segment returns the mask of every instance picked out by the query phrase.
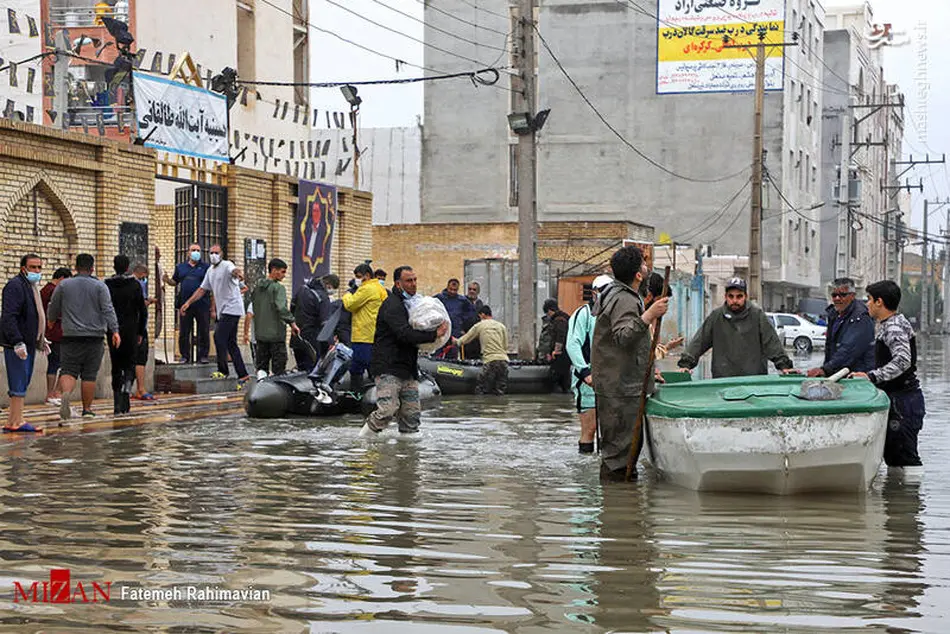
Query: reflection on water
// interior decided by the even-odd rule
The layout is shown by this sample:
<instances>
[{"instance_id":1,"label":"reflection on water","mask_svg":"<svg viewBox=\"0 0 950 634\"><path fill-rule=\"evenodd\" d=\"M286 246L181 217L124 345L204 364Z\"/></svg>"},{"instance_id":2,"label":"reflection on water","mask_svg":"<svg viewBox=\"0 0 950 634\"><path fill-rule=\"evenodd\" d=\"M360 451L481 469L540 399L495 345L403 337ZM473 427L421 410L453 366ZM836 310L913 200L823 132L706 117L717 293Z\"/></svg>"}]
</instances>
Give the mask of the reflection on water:
<instances>
[{"instance_id":1,"label":"reflection on water","mask_svg":"<svg viewBox=\"0 0 950 634\"><path fill-rule=\"evenodd\" d=\"M950 502L946 462L948 443L940 427L950 408L942 339L925 348L935 360L926 369L929 414L921 445L927 473L917 481L884 471L868 496L783 498L696 494L645 478L637 485L600 486L595 460L576 455L576 426L569 399L448 400L417 438L387 437L373 444L355 441L356 421L251 422L241 419L136 428L115 432L16 440L0 445L0 631L67 629L165 631L187 626L196 631L430 632L652 631L946 631ZM71 568L73 579L113 581L112 602L95 605L13 604L13 581L46 579L50 568ZM131 602L116 599L120 587L170 588L187 584L271 590L269 603Z\"/></svg>"}]
</instances>

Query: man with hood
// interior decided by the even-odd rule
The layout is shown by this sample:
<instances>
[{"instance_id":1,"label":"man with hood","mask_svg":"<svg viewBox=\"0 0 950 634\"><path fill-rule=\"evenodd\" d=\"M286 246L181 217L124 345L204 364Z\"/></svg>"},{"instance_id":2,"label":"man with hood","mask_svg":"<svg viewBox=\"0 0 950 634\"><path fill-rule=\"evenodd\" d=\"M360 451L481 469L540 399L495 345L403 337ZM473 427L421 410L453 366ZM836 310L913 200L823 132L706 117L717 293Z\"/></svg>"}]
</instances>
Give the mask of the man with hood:
<instances>
[{"instance_id":1,"label":"man with hood","mask_svg":"<svg viewBox=\"0 0 950 634\"><path fill-rule=\"evenodd\" d=\"M584 304L575 311L569 320L566 349L572 363L573 375L573 389L576 407L579 414L581 430L579 445L579 454L590 454L594 453L594 441L596 430L596 420L595 397L591 375L591 345L595 322L595 318L592 313L592 307L598 295L614 281L608 275L599 275L592 283L590 302Z\"/></svg>"},{"instance_id":2,"label":"man with hood","mask_svg":"<svg viewBox=\"0 0 950 634\"><path fill-rule=\"evenodd\" d=\"M299 339L303 341L294 349L298 367L303 371L310 372L326 352L331 342L320 341L319 336L331 313L331 301L329 292L339 288L339 277L331 274L321 278L314 277L299 290L292 304L296 323L300 328ZM315 351L317 359L311 358Z\"/></svg>"},{"instance_id":3,"label":"man with hood","mask_svg":"<svg viewBox=\"0 0 950 634\"><path fill-rule=\"evenodd\" d=\"M286 328L288 324L293 333L299 336L301 330L295 322L294 314L288 309L286 290L282 282L286 276L288 266L282 259L274 258L268 264L268 277L261 281L254 290L251 300L253 307L254 330L256 341L256 367L258 371L258 377L265 376L269 371L274 375L279 375L285 372L288 358L286 344Z\"/></svg>"},{"instance_id":4,"label":"man with hood","mask_svg":"<svg viewBox=\"0 0 950 634\"><path fill-rule=\"evenodd\" d=\"M766 375L768 371L768 360L772 361L777 369L786 374L793 372L793 366L775 329L769 322L765 312L758 306L748 301L746 281L738 277L732 277L726 284L725 304L712 312L689 343L678 363L683 372L689 372L698 365L700 357L712 347L712 377L717 378L758 375Z\"/></svg>"},{"instance_id":5,"label":"man with hood","mask_svg":"<svg viewBox=\"0 0 950 634\"><path fill-rule=\"evenodd\" d=\"M111 363L112 385L114 404L114 414L124 414L130 412L130 399L135 373L136 352L141 343L147 339L147 316L145 298L138 280L129 274L130 259L124 255L117 255L114 259L114 267L115 275L105 280L119 325L120 345L117 347L110 344L109 349Z\"/></svg>"},{"instance_id":6,"label":"man with hood","mask_svg":"<svg viewBox=\"0 0 950 634\"><path fill-rule=\"evenodd\" d=\"M670 298L666 297L656 300L649 309L645 309L643 299L637 291L647 273L642 251L633 245L618 250L611 258L611 268L615 281L602 292L595 302L592 313L596 317L591 349L592 380L597 402L597 418L601 433L601 478L609 480L625 480L627 463L630 455L634 429L641 395L650 364L651 330L657 319L667 312ZM634 455L634 465L641 449L643 436L641 433ZM654 391L654 380L651 372L647 386L648 394Z\"/></svg>"},{"instance_id":7,"label":"man with hood","mask_svg":"<svg viewBox=\"0 0 950 634\"><path fill-rule=\"evenodd\" d=\"M875 367L874 351L875 328L866 303L856 300L856 288L854 280L846 277L833 280L832 303L825 312L828 322L823 366L808 371L808 377L828 377L844 368L848 368L853 372L868 372Z\"/></svg>"}]
</instances>

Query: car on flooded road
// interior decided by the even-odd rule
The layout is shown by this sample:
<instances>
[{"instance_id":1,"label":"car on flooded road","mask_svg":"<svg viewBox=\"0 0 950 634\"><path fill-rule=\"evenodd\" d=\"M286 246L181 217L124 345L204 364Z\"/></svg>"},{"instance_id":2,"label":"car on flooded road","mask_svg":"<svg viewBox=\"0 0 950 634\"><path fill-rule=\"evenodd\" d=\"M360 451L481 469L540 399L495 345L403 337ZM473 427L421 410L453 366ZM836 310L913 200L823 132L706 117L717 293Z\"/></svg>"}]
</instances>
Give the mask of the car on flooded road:
<instances>
[{"instance_id":1,"label":"car on flooded road","mask_svg":"<svg viewBox=\"0 0 950 634\"><path fill-rule=\"evenodd\" d=\"M821 349L825 347L826 327L817 325L800 316L787 313L767 313L768 318L775 326L785 345L794 348L797 352L809 353L815 349Z\"/></svg>"}]
</instances>

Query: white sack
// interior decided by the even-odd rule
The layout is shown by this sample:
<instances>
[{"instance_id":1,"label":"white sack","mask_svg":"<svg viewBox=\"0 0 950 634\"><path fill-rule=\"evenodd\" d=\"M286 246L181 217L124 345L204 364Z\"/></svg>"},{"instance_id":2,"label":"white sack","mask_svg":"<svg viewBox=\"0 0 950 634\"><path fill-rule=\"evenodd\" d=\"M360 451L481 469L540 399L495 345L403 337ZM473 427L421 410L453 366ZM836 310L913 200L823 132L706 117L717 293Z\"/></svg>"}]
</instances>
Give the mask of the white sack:
<instances>
[{"instance_id":1,"label":"white sack","mask_svg":"<svg viewBox=\"0 0 950 634\"><path fill-rule=\"evenodd\" d=\"M451 321L449 315L444 305L438 299L431 297L424 297L417 299L409 312L409 324L413 329L421 331L435 331L442 323ZM448 331L433 343L419 344L418 349L425 353L433 352L443 347L451 337L451 326Z\"/></svg>"}]
</instances>

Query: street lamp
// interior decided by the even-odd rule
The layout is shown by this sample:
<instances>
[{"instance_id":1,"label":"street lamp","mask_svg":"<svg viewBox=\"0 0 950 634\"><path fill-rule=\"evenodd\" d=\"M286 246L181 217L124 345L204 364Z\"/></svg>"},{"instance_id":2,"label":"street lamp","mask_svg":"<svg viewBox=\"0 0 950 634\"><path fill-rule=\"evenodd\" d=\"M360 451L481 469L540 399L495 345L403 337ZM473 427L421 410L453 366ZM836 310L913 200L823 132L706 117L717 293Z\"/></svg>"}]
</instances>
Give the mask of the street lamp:
<instances>
[{"instance_id":1,"label":"street lamp","mask_svg":"<svg viewBox=\"0 0 950 634\"><path fill-rule=\"evenodd\" d=\"M353 176L354 180L353 189L358 191L359 187L359 166L360 152L358 144L358 118L359 108L362 102L362 98L358 96L358 91L356 87L351 85L343 85L341 89L342 94L351 107L350 114L350 120L353 131Z\"/></svg>"},{"instance_id":2,"label":"street lamp","mask_svg":"<svg viewBox=\"0 0 950 634\"><path fill-rule=\"evenodd\" d=\"M550 109L546 109L539 112L533 117L528 112L519 112L508 114L508 120L509 126L512 132L519 136L523 136L540 131L543 127L550 113Z\"/></svg>"}]
</instances>

